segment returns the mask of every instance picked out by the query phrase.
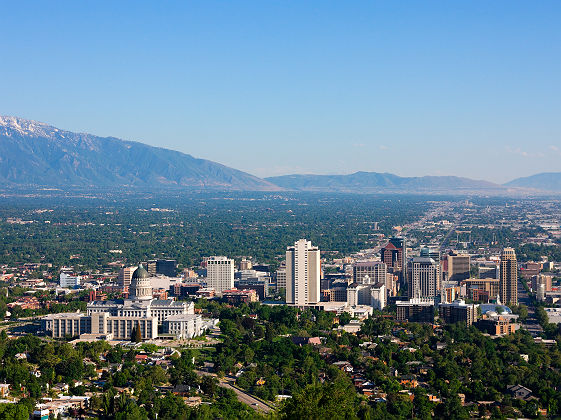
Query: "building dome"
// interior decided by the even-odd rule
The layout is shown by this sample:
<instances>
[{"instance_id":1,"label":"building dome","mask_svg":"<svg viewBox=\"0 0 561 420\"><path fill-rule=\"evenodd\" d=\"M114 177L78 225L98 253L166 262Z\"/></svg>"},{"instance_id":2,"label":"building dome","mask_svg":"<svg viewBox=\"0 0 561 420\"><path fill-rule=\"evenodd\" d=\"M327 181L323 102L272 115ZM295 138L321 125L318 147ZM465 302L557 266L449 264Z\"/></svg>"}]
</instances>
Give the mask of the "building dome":
<instances>
[{"instance_id":1,"label":"building dome","mask_svg":"<svg viewBox=\"0 0 561 420\"><path fill-rule=\"evenodd\" d=\"M139 265L133 273L131 279L144 279L149 277L149 273L146 270L142 265Z\"/></svg>"},{"instance_id":2,"label":"building dome","mask_svg":"<svg viewBox=\"0 0 561 420\"><path fill-rule=\"evenodd\" d=\"M129 287L129 299L138 300L145 300L152 299L152 288L149 274L142 265L138 265L140 266L132 273L131 283Z\"/></svg>"},{"instance_id":3,"label":"building dome","mask_svg":"<svg viewBox=\"0 0 561 420\"><path fill-rule=\"evenodd\" d=\"M499 313L502 315L512 314L512 310L508 307L504 305L498 304L488 303L490 304L481 304L480 306L482 315L483 314L485 314L490 311L497 313Z\"/></svg>"}]
</instances>

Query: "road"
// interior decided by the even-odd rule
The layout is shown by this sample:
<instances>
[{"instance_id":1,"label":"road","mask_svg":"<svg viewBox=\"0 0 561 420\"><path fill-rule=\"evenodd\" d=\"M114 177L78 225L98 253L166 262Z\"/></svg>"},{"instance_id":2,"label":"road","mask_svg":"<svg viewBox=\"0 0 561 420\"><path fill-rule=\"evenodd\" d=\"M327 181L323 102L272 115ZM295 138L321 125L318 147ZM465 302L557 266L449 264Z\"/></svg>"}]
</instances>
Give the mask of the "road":
<instances>
[{"instance_id":1,"label":"road","mask_svg":"<svg viewBox=\"0 0 561 420\"><path fill-rule=\"evenodd\" d=\"M408 231L416 229L423 227L426 221L442 215L446 214L453 204L446 203L436 208L430 210L426 213L418 220L404 225L401 231L401 236L406 236Z\"/></svg>"},{"instance_id":2,"label":"road","mask_svg":"<svg viewBox=\"0 0 561 420\"><path fill-rule=\"evenodd\" d=\"M455 206L455 203L448 203L448 202L430 210L418 220L403 226L401 233L402 236L407 236L408 231L418 229L423 227L427 221L444 216L449 214L451 209ZM463 213L455 215L455 219L452 225L440 243L440 251L443 252L447 244L447 240L458 227L464 215Z\"/></svg>"},{"instance_id":3,"label":"road","mask_svg":"<svg viewBox=\"0 0 561 420\"><path fill-rule=\"evenodd\" d=\"M13 335L24 335L30 333L36 335L39 330L40 326L38 322L39 317L29 317L25 318L21 318L16 321L11 320L5 323L0 324L0 331L5 330L9 330L9 333Z\"/></svg>"},{"instance_id":4,"label":"road","mask_svg":"<svg viewBox=\"0 0 561 420\"><path fill-rule=\"evenodd\" d=\"M439 248L439 251L442 252L445 250L447 243L448 239L452 234L458 228L459 224L459 220L457 220L452 226L443 238L441 242L441 244Z\"/></svg>"},{"instance_id":5,"label":"road","mask_svg":"<svg viewBox=\"0 0 561 420\"><path fill-rule=\"evenodd\" d=\"M223 378L218 378L218 385L224 388L229 389L235 392L239 401L248 405L257 411L261 411L267 413L275 409L273 406L259 399L235 385L235 377L231 376ZM199 370L194 371L200 376L208 376L217 377L216 374L203 371Z\"/></svg>"},{"instance_id":6,"label":"road","mask_svg":"<svg viewBox=\"0 0 561 420\"><path fill-rule=\"evenodd\" d=\"M266 413L268 413L275 408L271 406L256 398L235 385L235 378L228 377L220 380L219 385L225 388L230 389L236 393L238 400L248 405L257 410Z\"/></svg>"},{"instance_id":7,"label":"road","mask_svg":"<svg viewBox=\"0 0 561 420\"><path fill-rule=\"evenodd\" d=\"M543 328L539 324L536 317L535 312L535 308L526 290L523 286L519 280L518 285L518 303L526 305L528 309L528 316L526 321L521 326L528 331L533 337L537 337L543 332Z\"/></svg>"}]
</instances>

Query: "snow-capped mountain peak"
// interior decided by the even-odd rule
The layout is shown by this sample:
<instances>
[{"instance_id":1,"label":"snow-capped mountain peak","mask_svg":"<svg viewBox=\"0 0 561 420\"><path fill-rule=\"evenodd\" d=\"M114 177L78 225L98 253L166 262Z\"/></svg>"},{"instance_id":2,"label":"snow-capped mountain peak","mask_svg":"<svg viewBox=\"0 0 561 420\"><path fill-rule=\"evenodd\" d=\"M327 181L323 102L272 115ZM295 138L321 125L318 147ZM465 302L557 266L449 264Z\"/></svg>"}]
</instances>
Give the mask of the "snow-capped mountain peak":
<instances>
[{"instance_id":1,"label":"snow-capped mountain peak","mask_svg":"<svg viewBox=\"0 0 561 420\"><path fill-rule=\"evenodd\" d=\"M16 131L18 134L39 137L52 137L54 133L58 132L57 129L45 123L35 121L13 116L0 116L0 127L5 129L3 135L7 135L10 130Z\"/></svg>"}]
</instances>

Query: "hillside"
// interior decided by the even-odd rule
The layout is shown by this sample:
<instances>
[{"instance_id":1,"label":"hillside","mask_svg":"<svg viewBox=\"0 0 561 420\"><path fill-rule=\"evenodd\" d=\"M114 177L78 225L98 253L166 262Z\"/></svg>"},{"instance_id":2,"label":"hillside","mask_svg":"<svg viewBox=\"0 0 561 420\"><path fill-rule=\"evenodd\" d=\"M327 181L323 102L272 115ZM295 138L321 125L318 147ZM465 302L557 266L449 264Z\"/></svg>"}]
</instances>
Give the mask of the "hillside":
<instances>
[{"instance_id":1,"label":"hillside","mask_svg":"<svg viewBox=\"0 0 561 420\"><path fill-rule=\"evenodd\" d=\"M545 191L561 192L561 172L551 172L547 173L541 173L526 177L518 178L509 182L503 185L509 187L513 187L528 188Z\"/></svg>"}]
</instances>

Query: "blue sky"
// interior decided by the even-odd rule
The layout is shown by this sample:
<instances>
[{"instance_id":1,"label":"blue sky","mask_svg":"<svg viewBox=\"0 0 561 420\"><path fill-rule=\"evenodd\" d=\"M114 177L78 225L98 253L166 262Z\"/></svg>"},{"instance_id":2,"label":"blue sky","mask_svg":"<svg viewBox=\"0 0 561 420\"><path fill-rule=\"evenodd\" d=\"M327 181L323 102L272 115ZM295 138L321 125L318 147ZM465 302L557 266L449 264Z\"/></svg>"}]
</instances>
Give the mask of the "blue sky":
<instances>
[{"instance_id":1,"label":"blue sky","mask_svg":"<svg viewBox=\"0 0 561 420\"><path fill-rule=\"evenodd\" d=\"M65 129L140 141L206 158L261 176L295 173L351 173L358 170L396 173L400 175L457 175L500 182L539 172L561 170L561 1L522 2L502 1L331 2L327 1L75 2L2 2L0 17L0 74L1 78L0 113L43 121Z\"/></svg>"}]
</instances>

